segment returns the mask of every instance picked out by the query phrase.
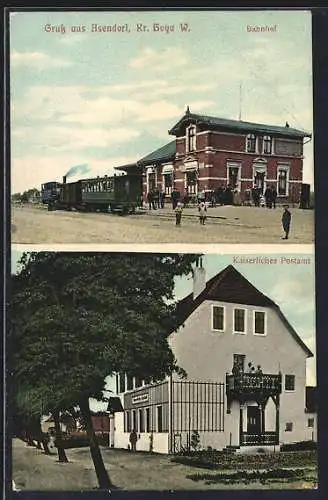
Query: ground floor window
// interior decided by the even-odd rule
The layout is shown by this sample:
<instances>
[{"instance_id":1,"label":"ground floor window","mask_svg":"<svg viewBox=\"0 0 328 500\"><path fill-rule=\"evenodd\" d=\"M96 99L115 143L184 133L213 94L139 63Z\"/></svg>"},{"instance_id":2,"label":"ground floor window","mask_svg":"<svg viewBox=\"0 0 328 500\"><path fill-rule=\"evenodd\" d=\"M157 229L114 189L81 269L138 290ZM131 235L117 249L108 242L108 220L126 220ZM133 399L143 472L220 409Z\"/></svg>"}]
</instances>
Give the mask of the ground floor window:
<instances>
[{"instance_id":1,"label":"ground floor window","mask_svg":"<svg viewBox=\"0 0 328 500\"><path fill-rule=\"evenodd\" d=\"M143 408L141 409L139 409L139 431L140 433L144 433L145 431L144 411L144 409Z\"/></svg>"},{"instance_id":2,"label":"ground floor window","mask_svg":"<svg viewBox=\"0 0 328 500\"><path fill-rule=\"evenodd\" d=\"M195 169L194 171L190 171L186 172L186 189L189 195L190 194L196 194L197 192L197 173Z\"/></svg>"},{"instance_id":3,"label":"ground floor window","mask_svg":"<svg viewBox=\"0 0 328 500\"><path fill-rule=\"evenodd\" d=\"M135 410L133 410L132 413L132 426L133 430L137 431L138 430L137 423L137 414Z\"/></svg>"},{"instance_id":4,"label":"ground floor window","mask_svg":"<svg viewBox=\"0 0 328 500\"><path fill-rule=\"evenodd\" d=\"M156 173L154 172L149 172L148 175L148 192L154 191L156 188Z\"/></svg>"},{"instance_id":5,"label":"ground floor window","mask_svg":"<svg viewBox=\"0 0 328 500\"><path fill-rule=\"evenodd\" d=\"M125 414L125 432L131 432L132 428L131 427L131 413L130 411L126 411Z\"/></svg>"},{"instance_id":6,"label":"ground floor window","mask_svg":"<svg viewBox=\"0 0 328 500\"><path fill-rule=\"evenodd\" d=\"M293 375L287 375L286 373L285 378L285 390L288 391L294 391L295 389L295 376Z\"/></svg>"},{"instance_id":7,"label":"ground floor window","mask_svg":"<svg viewBox=\"0 0 328 500\"><path fill-rule=\"evenodd\" d=\"M308 426L309 428L313 428L314 426L314 418L309 418L308 421Z\"/></svg>"},{"instance_id":8,"label":"ground floor window","mask_svg":"<svg viewBox=\"0 0 328 500\"><path fill-rule=\"evenodd\" d=\"M278 196L285 196L287 195L288 177L288 170L286 169L279 169L278 172Z\"/></svg>"},{"instance_id":9,"label":"ground floor window","mask_svg":"<svg viewBox=\"0 0 328 500\"><path fill-rule=\"evenodd\" d=\"M151 419L150 408L146 408L145 410L146 414L146 425L145 429L146 433L150 432L152 431L151 426Z\"/></svg>"},{"instance_id":10,"label":"ground floor window","mask_svg":"<svg viewBox=\"0 0 328 500\"><path fill-rule=\"evenodd\" d=\"M173 181L173 174L171 173L166 173L163 175L164 181L164 192L166 195L170 195L172 191Z\"/></svg>"},{"instance_id":11,"label":"ground floor window","mask_svg":"<svg viewBox=\"0 0 328 500\"><path fill-rule=\"evenodd\" d=\"M158 406L157 409L157 432L163 432L163 408L162 406Z\"/></svg>"},{"instance_id":12,"label":"ground floor window","mask_svg":"<svg viewBox=\"0 0 328 500\"><path fill-rule=\"evenodd\" d=\"M228 183L231 187L233 189L238 189L239 187L239 167L228 167Z\"/></svg>"}]
</instances>

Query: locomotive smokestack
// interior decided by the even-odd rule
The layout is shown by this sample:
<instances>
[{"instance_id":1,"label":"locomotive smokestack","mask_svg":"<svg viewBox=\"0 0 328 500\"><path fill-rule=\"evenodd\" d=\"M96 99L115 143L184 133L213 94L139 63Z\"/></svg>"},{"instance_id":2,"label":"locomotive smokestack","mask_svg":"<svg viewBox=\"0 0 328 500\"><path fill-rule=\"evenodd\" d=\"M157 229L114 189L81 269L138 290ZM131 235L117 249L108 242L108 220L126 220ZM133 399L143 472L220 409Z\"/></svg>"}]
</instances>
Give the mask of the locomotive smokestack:
<instances>
[{"instance_id":1,"label":"locomotive smokestack","mask_svg":"<svg viewBox=\"0 0 328 500\"><path fill-rule=\"evenodd\" d=\"M64 177L63 175L63 184L65 184L67 179L67 178L66 174Z\"/></svg>"}]
</instances>

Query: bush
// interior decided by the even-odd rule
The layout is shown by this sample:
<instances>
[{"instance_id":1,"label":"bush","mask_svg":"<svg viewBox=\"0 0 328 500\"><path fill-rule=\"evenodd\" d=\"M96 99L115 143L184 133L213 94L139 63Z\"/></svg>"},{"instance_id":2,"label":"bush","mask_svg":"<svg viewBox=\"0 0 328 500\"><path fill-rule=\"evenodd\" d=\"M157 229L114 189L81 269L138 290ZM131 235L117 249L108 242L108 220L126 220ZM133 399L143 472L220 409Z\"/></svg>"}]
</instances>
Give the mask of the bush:
<instances>
[{"instance_id":1,"label":"bush","mask_svg":"<svg viewBox=\"0 0 328 500\"><path fill-rule=\"evenodd\" d=\"M285 444L281 446L281 451L300 451L317 450L317 443L314 441L300 441L302 442L297 442L293 443Z\"/></svg>"}]
</instances>

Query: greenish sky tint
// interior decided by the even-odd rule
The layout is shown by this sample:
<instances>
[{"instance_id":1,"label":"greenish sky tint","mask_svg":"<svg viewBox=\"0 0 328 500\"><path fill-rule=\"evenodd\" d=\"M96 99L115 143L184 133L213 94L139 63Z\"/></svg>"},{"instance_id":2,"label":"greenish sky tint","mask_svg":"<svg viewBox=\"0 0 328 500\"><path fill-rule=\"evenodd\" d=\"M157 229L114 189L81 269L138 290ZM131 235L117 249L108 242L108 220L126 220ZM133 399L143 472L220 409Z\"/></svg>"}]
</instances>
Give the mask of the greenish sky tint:
<instances>
[{"instance_id":1,"label":"greenish sky tint","mask_svg":"<svg viewBox=\"0 0 328 500\"><path fill-rule=\"evenodd\" d=\"M315 318L315 293L314 270L314 254L241 254L237 254L206 254L203 259L203 264L206 271L206 277L207 281L226 267L231 264L240 272L256 287L263 293L276 302L288 320L295 329L300 337L312 351L315 356L307 360L307 385L316 385L316 367ZM175 294L177 299L181 299L192 291L192 277L176 278ZM256 257L277 259L277 264L236 264L236 258ZM310 264L281 264L281 257L286 258L310 258ZM12 254L12 271L17 273L17 262L22 254L14 250ZM108 387L115 391L114 380L109 379Z\"/></svg>"},{"instance_id":2,"label":"greenish sky tint","mask_svg":"<svg viewBox=\"0 0 328 500\"><path fill-rule=\"evenodd\" d=\"M112 173L113 167L134 161L173 139L167 132L180 118L189 104L192 112L237 119L239 114L239 87L242 83L242 119L270 124L285 125L286 120L294 127L312 132L312 84L311 13L306 11L264 11L166 12L26 12L12 13L10 21L10 39L12 150L12 191L17 192L50 180L59 180L71 166L88 163L89 171L85 177ZM312 141L305 147L304 182L313 182ZM128 26L129 32L91 32L91 24ZM259 33L249 32L247 26L276 26L276 32ZM169 32L154 31L154 23L169 27ZM137 24L145 25L148 31L137 31ZM84 28L84 32L72 32L72 26ZM46 32L47 24L60 31ZM188 31L181 31L180 24L188 24Z\"/></svg>"}]
</instances>

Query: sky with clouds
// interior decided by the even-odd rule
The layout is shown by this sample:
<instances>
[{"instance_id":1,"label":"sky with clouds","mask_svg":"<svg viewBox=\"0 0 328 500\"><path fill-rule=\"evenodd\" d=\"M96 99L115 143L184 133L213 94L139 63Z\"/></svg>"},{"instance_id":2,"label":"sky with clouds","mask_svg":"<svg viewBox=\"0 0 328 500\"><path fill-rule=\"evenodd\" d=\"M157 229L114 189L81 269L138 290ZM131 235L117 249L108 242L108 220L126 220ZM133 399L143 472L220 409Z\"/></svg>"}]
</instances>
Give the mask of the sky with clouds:
<instances>
[{"instance_id":1,"label":"sky with clouds","mask_svg":"<svg viewBox=\"0 0 328 500\"><path fill-rule=\"evenodd\" d=\"M312 132L312 85L311 14L305 11L257 12L96 12L46 12L12 12L10 20L11 151L11 170L12 192L19 192L50 180L59 180L73 166L87 164L89 169L82 177L112 173L114 167L135 161L173 139L167 132L180 118L189 104L192 112L237 119L239 114L239 87L242 83L242 120L284 125L287 119L290 126ZM304 182L313 182L313 141L305 146ZM127 32L91 32L92 24L129 26ZM247 25L277 26L275 32L261 33L247 32ZM153 31L155 23L173 27L175 31ZM137 24L144 24L149 31L137 31ZM181 32L180 24L188 23L188 31ZM85 32L72 31L72 27L83 27ZM49 32L47 25L59 30Z\"/></svg>"},{"instance_id":2,"label":"sky with clouds","mask_svg":"<svg viewBox=\"0 0 328 500\"><path fill-rule=\"evenodd\" d=\"M277 264L260 265L252 264L238 264L234 263L234 257L256 257L258 254L219 254L204 254L203 265L206 271L206 277L207 281L226 267L231 264L265 295L274 300L300 337L310 349L315 357L307 359L307 385L316 385L316 360L315 329L315 294L314 271L314 254L287 254L287 258L311 258L311 264L280 264L280 257L284 254L261 254L260 257L277 258ZM176 278L175 296L178 301L192 292L192 276ZM12 271L17 272L17 263L23 253L13 249L12 254ZM115 391L115 380L108 376L107 386L109 390ZM93 401L93 409L105 409L106 405Z\"/></svg>"}]
</instances>

